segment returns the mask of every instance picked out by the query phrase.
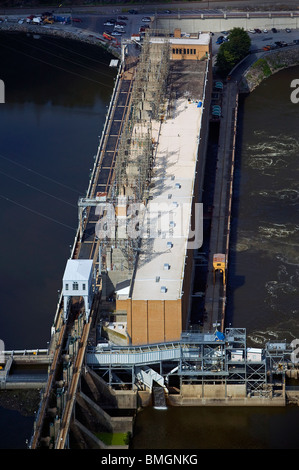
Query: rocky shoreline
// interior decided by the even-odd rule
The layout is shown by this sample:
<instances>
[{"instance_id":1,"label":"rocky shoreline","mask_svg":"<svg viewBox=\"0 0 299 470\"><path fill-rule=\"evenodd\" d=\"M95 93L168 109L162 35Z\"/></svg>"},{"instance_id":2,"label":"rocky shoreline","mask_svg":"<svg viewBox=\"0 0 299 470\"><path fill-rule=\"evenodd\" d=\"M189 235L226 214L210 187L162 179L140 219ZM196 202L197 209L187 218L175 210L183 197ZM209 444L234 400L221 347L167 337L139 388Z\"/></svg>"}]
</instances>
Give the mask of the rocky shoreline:
<instances>
[{"instance_id":1,"label":"rocky shoreline","mask_svg":"<svg viewBox=\"0 0 299 470\"><path fill-rule=\"evenodd\" d=\"M290 49L281 49L277 51L266 54L255 62L245 73L240 86L241 92L245 93L249 93L253 91L262 81L280 70L294 66L299 65L299 46L295 46Z\"/></svg>"},{"instance_id":2,"label":"rocky shoreline","mask_svg":"<svg viewBox=\"0 0 299 470\"><path fill-rule=\"evenodd\" d=\"M80 29L81 28L72 27L72 31L69 29L52 26L42 26L26 24L22 24L7 22L2 22L0 25L0 32L14 33L18 32L33 35L44 35L58 37L62 38L75 40L89 44L98 46L103 48L114 56L119 59L121 55L120 47L113 47L99 35L98 35L93 32Z\"/></svg>"},{"instance_id":3,"label":"rocky shoreline","mask_svg":"<svg viewBox=\"0 0 299 470\"><path fill-rule=\"evenodd\" d=\"M38 410L41 398L40 394L40 390L33 389L35 390L0 390L0 407L11 410L18 411L21 415L26 416L34 416L34 413Z\"/></svg>"}]
</instances>

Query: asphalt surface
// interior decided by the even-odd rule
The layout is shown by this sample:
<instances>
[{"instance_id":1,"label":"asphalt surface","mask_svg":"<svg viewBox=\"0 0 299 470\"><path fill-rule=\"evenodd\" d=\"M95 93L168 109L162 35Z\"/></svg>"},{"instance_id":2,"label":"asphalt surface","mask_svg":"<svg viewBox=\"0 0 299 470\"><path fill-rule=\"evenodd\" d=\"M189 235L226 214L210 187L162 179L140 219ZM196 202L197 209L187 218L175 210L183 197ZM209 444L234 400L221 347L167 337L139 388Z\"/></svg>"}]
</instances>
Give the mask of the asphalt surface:
<instances>
[{"instance_id":1,"label":"asphalt surface","mask_svg":"<svg viewBox=\"0 0 299 470\"><path fill-rule=\"evenodd\" d=\"M59 28L67 30L79 29L90 34L102 36L103 32L114 33L114 26L104 24L109 20L119 20L119 16L124 16L124 32L116 36L119 43L122 37L126 39L131 38L131 35L138 33L141 26L150 25L150 23L141 21L144 17L149 16L153 17L156 11L153 5L150 10L147 6L142 6L137 14L123 13L121 8L115 8L111 9L111 14L98 7L91 13L89 9L80 8L81 13L73 11L67 14L57 10L53 12L62 16L70 16L72 22L68 25L59 24L55 23L55 28ZM252 54L258 54L263 52L263 46L274 46L276 41L283 41L290 45L294 45L294 40L299 38L299 29L291 29L291 32L286 32L285 28L273 33L270 29L266 34L262 29L262 33L249 33L251 41L251 50ZM10 22L16 22L21 18L26 18L27 14L23 9L14 10L14 16L9 18L7 15L2 15L0 9L0 15L4 20L7 16ZM212 38L212 53L215 58L220 46L216 42L219 37L225 35L225 32L214 32ZM212 14L221 13L221 10L195 10L189 9L179 12L182 14L193 11L196 17L201 11L206 13L208 11ZM159 10L159 17L170 17L172 13L167 13L163 5L163 10ZM237 1L228 3L241 4L242 2ZM210 4L216 5L217 2L210 2ZM82 9L86 11L90 13L82 13ZM291 0L289 5L296 3ZM177 4L176 11L180 7ZM138 7L133 7L137 11Z\"/></svg>"}]
</instances>

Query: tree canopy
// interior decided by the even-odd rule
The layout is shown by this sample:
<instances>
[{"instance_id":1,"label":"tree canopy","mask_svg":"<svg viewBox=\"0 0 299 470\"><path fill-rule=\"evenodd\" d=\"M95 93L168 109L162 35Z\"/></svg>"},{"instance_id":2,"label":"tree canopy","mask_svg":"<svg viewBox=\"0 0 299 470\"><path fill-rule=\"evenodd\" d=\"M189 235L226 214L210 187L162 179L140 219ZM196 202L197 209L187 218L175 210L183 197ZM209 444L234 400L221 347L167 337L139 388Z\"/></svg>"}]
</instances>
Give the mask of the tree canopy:
<instances>
[{"instance_id":1,"label":"tree canopy","mask_svg":"<svg viewBox=\"0 0 299 470\"><path fill-rule=\"evenodd\" d=\"M229 35L229 40L221 44L218 53L217 58L216 65L220 74L224 76L228 74L236 64L244 58L248 54L250 50L251 40L248 34L244 29L239 27L234 27L231 31Z\"/></svg>"}]
</instances>

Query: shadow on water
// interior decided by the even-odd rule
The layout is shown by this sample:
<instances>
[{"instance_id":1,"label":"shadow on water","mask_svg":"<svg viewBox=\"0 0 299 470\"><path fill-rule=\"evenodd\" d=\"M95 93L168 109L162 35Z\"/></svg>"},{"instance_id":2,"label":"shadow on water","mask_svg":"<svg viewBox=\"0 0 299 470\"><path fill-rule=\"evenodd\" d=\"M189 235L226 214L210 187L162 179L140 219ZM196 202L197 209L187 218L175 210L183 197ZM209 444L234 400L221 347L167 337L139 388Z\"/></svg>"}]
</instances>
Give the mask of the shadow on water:
<instances>
[{"instance_id":1,"label":"shadow on water","mask_svg":"<svg viewBox=\"0 0 299 470\"><path fill-rule=\"evenodd\" d=\"M243 138L243 132L244 116L245 112L244 108L246 97L245 95L240 95L239 99L236 147L235 162L233 186L232 209L231 219L230 240L227 281L227 299L225 323L225 327L231 326L238 327L238 325L234 325L233 321L234 319L234 292L245 284L245 275L237 275L236 272L237 245L238 239L239 204L240 198L241 174L241 162Z\"/></svg>"}]
</instances>

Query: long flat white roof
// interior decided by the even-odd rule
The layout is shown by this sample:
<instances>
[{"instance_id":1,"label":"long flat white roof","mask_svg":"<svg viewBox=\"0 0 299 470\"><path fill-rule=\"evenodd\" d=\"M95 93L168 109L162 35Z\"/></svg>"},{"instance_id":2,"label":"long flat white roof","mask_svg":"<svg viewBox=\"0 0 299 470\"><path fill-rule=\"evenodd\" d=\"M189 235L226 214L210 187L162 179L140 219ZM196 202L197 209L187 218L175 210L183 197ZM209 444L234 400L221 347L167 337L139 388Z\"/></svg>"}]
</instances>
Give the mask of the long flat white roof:
<instances>
[{"instance_id":1,"label":"long flat white roof","mask_svg":"<svg viewBox=\"0 0 299 470\"><path fill-rule=\"evenodd\" d=\"M198 37L194 38L195 37L183 37L177 38L173 37L167 38L167 42L168 40L170 44L177 45L175 44L180 45L184 44L189 45L208 45L210 41L210 37L209 33L199 33ZM150 40L151 43L164 43L166 39L162 37L151 37Z\"/></svg>"},{"instance_id":2,"label":"long flat white roof","mask_svg":"<svg viewBox=\"0 0 299 470\"><path fill-rule=\"evenodd\" d=\"M160 134L158 139L159 122L153 130L153 137L158 140L154 174L152 181L154 186L149 193L152 197L147 206L145 215L148 225L143 224L141 246L132 293L132 300L174 300L181 297L184 274L185 260L189 232L191 209L195 177L198 146L198 138L200 133L202 108L195 102L182 97L176 101L173 119L166 119L162 124Z\"/></svg>"}]
</instances>

